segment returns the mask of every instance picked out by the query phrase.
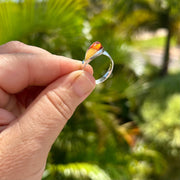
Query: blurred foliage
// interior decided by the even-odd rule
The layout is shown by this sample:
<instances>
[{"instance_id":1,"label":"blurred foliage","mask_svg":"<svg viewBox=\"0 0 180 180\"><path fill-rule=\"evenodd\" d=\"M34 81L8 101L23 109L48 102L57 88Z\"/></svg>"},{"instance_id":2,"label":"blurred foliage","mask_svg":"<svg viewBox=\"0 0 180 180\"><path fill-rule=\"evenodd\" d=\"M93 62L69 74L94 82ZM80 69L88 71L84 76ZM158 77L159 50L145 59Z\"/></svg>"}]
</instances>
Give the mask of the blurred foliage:
<instances>
[{"instance_id":1,"label":"blurred foliage","mask_svg":"<svg viewBox=\"0 0 180 180\"><path fill-rule=\"evenodd\" d=\"M56 166L54 165L49 165L48 169L44 172L44 177L42 177L46 180L48 180L69 179L67 180L75 179L80 180L78 179L85 180L90 180L92 179L97 180L101 179L106 180L110 180L110 177L101 169L98 166L89 164L87 163L71 163L73 164L61 165Z\"/></svg>"},{"instance_id":2,"label":"blurred foliage","mask_svg":"<svg viewBox=\"0 0 180 180\"><path fill-rule=\"evenodd\" d=\"M73 180L77 179L88 180L122 180L179 180L180 176L179 170L180 166L180 125L179 121L180 113L179 106L180 108L180 73L171 74L163 78L157 78L158 68L149 63L145 63L142 73L138 74L137 71L139 65L134 61L135 57L130 46L133 39L132 33L142 32L142 30L154 30L161 27L165 27L167 10L171 18L170 22L174 35L179 36L179 8L180 4L178 0L156 0L50 0L24 0L18 1L4 0L0 0L0 43L2 44L11 40L19 40L25 43L41 47L53 53L63 55L77 59L83 59L86 50L93 41L100 41L115 61L115 67L112 76L102 84L98 85L94 91L77 109L54 144L49 155L45 172L43 178L44 180L63 179ZM96 72L101 65L101 60L99 61L94 61L93 67ZM157 39L151 42L151 44L156 43Z\"/></svg>"},{"instance_id":3,"label":"blurred foliage","mask_svg":"<svg viewBox=\"0 0 180 180\"><path fill-rule=\"evenodd\" d=\"M118 5L114 6L118 8L118 9L122 9L121 13L115 8L115 12L117 19L116 19L118 23L122 26L118 29L125 35L123 36L129 37L133 34L140 33L145 30L148 31L155 31L161 28L162 28L166 29L167 33L164 48L163 61L160 70L159 74L160 76L164 76L168 74L168 70L170 58L169 59L170 53L170 45L172 37L175 36L178 40L178 44L179 42L180 18L179 10L180 8L180 4L178 0L172 0L174 1L168 0L122 0L120 1L111 1L116 3Z\"/></svg>"},{"instance_id":4,"label":"blurred foliage","mask_svg":"<svg viewBox=\"0 0 180 180\"><path fill-rule=\"evenodd\" d=\"M164 180L169 179L169 174L171 174L171 179L179 179L180 175L178 170L180 167L180 140L179 142L180 134L180 108L179 110L180 104L180 88L178 85L180 82L180 74L173 74L163 79L158 79L152 82L150 87L146 90L148 94L144 100L141 110L144 121L141 125L141 127L145 140L151 144L159 151L163 154L166 160L169 165L168 170L164 172L163 178ZM160 176L159 179L162 179Z\"/></svg>"},{"instance_id":5,"label":"blurred foliage","mask_svg":"<svg viewBox=\"0 0 180 180\"><path fill-rule=\"evenodd\" d=\"M0 19L1 25L0 30L0 34L7 34L0 37L0 42L4 43L11 40L19 40L29 44L39 46L52 52L53 53L58 53L72 55L74 51L81 48L84 42L85 38L82 34L83 22L83 16L85 12L83 9L87 4L87 2L82 0L75 0L77 1L69 0L45 0L41 1L35 0L25 0L18 3L12 1L6 0L8 1L1 0L0 11ZM70 48L73 44L77 45L72 49ZM76 14L76 16L73 15Z\"/></svg>"}]
</instances>

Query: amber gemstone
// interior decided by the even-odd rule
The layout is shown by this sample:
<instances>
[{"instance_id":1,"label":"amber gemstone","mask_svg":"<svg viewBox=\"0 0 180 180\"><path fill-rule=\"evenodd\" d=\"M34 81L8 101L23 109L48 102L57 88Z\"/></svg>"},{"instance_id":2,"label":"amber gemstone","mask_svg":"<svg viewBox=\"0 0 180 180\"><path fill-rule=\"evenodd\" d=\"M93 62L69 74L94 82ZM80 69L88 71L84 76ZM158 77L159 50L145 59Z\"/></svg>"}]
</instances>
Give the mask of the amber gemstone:
<instances>
[{"instance_id":1,"label":"amber gemstone","mask_svg":"<svg viewBox=\"0 0 180 180\"><path fill-rule=\"evenodd\" d=\"M100 42L97 41L95 42L90 46L86 52L85 56L85 60L88 60L90 58L97 52L101 49L103 48Z\"/></svg>"},{"instance_id":2,"label":"amber gemstone","mask_svg":"<svg viewBox=\"0 0 180 180\"><path fill-rule=\"evenodd\" d=\"M93 48L91 49L101 50L99 49L103 48L100 42L97 41L93 43L89 48L89 49Z\"/></svg>"}]
</instances>

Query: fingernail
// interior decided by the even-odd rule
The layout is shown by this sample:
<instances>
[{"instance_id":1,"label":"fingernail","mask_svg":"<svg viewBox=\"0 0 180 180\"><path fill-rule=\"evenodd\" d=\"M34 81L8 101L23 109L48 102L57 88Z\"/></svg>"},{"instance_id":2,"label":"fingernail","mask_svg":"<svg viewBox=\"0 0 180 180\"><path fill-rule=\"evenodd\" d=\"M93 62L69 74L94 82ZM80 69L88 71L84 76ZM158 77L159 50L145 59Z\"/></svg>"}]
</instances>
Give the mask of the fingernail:
<instances>
[{"instance_id":1,"label":"fingernail","mask_svg":"<svg viewBox=\"0 0 180 180\"><path fill-rule=\"evenodd\" d=\"M89 73L85 71L82 71L82 72L78 77L73 84L73 87L76 94L80 97L82 97L86 95L92 91L95 87L95 80L93 76Z\"/></svg>"}]
</instances>

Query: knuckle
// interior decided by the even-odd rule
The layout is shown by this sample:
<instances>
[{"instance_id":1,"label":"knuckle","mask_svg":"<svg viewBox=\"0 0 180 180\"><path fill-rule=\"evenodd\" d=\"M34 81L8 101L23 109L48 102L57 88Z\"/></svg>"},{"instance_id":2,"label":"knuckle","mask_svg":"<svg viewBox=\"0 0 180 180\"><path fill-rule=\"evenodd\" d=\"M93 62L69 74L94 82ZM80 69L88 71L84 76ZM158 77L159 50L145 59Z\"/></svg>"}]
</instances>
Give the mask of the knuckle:
<instances>
[{"instance_id":1,"label":"knuckle","mask_svg":"<svg viewBox=\"0 0 180 180\"><path fill-rule=\"evenodd\" d=\"M46 94L47 97L50 102L54 107L60 114L64 120L68 120L72 115L74 110L71 106L70 102L69 104L70 101L64 96L60 95L57 91L54 90Z\"/></svg>"},{"instance_id":2,"label":"knuckle","mask_svg":"<svg viewBox=\"0 0 180 180\"><path fill-rule=\"evenodd\" d=\"M25 44L19 41L11 41L5 44L8 48L18 49L23 46L25 46Z\"/></svg>"}]
</instances>

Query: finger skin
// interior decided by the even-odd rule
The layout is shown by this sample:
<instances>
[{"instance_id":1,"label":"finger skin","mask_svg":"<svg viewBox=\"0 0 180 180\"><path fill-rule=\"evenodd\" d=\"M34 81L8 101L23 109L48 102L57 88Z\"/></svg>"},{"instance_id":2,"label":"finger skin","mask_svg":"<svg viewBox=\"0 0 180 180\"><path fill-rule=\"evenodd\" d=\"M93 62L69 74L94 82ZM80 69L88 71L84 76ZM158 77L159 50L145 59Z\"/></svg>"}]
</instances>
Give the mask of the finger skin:
<instances>
[{"instance_id":1,"label":"finger skin","mask_svg":"<svg viewBox=\"0 0 180 180\"><path fill-rule=\"evenodd\" d=\"M60 78L55 81L51 84L44 90L42 92L18 120L11 124L11 126L2 132L0 137L2 148L0 151L0 167L3 167L3 172L0 168L0 175L5 174L10 179L18 180L31 179L35 180L39 180L42 175L45 165L48 153L51 147L51 146L78 105L91 93L95 86L95 81L91 74L87 72L83 71L75 71ZM23 169L24 174L20 173ZM16 174L16 177L13 175ZM7 142L11 142L10 144Z\"/></svg>"},{"instance_id":2,"label":"finger skin","mask_svg":"<svg viewBox=\"0 0 180 180\"><path fill-rule=\"evenodd\" d=\"M20 53L24 53L39 54L49 54L51 53L41 48L33 46L27 45L21 42L17 41L9 41L11 42L7 42L7 43L0 46L0 54L7 54Z\"/></svg>"},{"instance_id":3,"label":"finger skin","mask_svg":"<svg viewBox=\"0 0 180 180\"><path fill-rule=\"evenodd\" d=\"M0 47L1 50L0 55L0 99L4 100L0 104L1 107L6 107L5 111L1 115L1 130L4 129L0 134L0 176L2 180L33 180L40 180L42 176L46 163L48 153L54 141L63 128L67 121L73 113L77 106L91 93L95 86L95 81L92 75L92 69L89 65L83 72L81 61L74 60L60 56L53 55L49 53L39 49L22 44L20 44L20 49L16 48L10 48L7 46L12 46L12 43ZM16 113L8 111L7 106L12 104L12 99L14 101L18 94L24 92L25 89L34 86L46 87L27 108L26 110L22 111L20 117L10 116Z\"/></svg>"},{"instance_id":4,"label":"finger skin","mask_svg":"<svg viewBox=\"0 0 180 180\"><path fill-rule=\"evenodd\" d=\"M9 124L15 119L17 118L13 115L13 114L8 111L4 109L0 108L0 133L5 129L6 129Z\"/></svg>"},{"instance_id":5,"label":"finger skin","mask_svg":"<svg viewBox=\"0 0 180 180\"><path fill-rule=\"evenodd\" d=\"M0 126L8 125L10 122L16 118L13 114L1 108L0 109Z\"/></svg>"},{"instance_id":6,"label":"finger skin","mask_svg":"<svg viewBox=\"0 0 180 180\"><path fill-rule=\"evenodd\" d=\"M16 93L22 90L26 87L34 85L38 86L42 86L46 85L50 83L59 77L74 71L82 69L82 62L80 61L74 60L60 56L52 55L32 54L24 55L26 54L2 54L4 55L0 55L0 87L9 93ZM92 67L91 69L90 66L86 68L86 70L92 73Z\"/></svg>"},{"instance_id":7,"label":"finger skin","mask_svg":"<svg viewBox=\"0 0 180 180\"><path fill-rule=\"evenodd\" d=\"M16 93L20 91L29 86L43 86L47 85L59 77L74 71L82 69L82 62L61 56L54 55L45 50L37 47L26 45L20 42L16 41L12 41L0 46L0 88L9 93ZM93 71L90 65L89 65L84 69L92 74L93 74Z\"/></svg>"},{"instance_id":8,"label":"finger skin","mask_svg":"<svg viewBox=\"0 0 180 180\"><path fill-rule=\"evenodd\" d=\"M39 134L33 131L37 130L39 131L43 126L47 128L45 134L49 134L48 138L52 138L52 143L64 126L67 121L71 116L75 110L78 105L86 98L95 87L95 81L91 74L87 72L80 70L82 71L76 71L66 75L58 79L47 87L36 99L28 108L25 112L23 116L19 121L19 123L25 124L22 129L26 129L24 134L28 134L28 138L30 135ZM34 127L30 128L28 123L28 129L25 128L28 121ZM30 118L30 121L26 120ZM82 82L81 80L82 77ZM44 134L43 137L44 139Z\"/></svg>"},{"instance_id":9,"label":"finger skin","mask_svg":"<svg viewBox=\"0 0 180 180\"><path fill-rule=\"evenodd\" d=\"M38 85L40 86L45 85L50 82L63 75L71 72L77 70L81 69L81 62L62 57L57 56L53 55L49 55L29 54L15 54L17 55L12 54L8 54L4 55L5 54L1 55L0 56L0 84L1 88L5 90L10 93L16 93L20 91L26 87L32 85Z\"/></svg>"}]
</instances>

